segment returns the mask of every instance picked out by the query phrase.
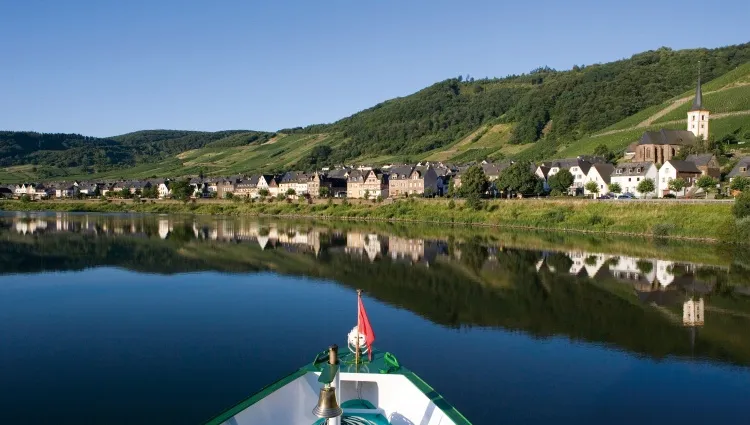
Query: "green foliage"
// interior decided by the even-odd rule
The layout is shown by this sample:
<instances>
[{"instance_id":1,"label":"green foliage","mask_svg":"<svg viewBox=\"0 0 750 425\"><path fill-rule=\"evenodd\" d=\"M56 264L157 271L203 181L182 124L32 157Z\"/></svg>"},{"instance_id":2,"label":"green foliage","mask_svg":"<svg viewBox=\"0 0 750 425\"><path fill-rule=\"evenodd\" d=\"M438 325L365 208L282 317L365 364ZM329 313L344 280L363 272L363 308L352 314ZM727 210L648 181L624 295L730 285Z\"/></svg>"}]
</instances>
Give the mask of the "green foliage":
<instances>
[{"instance_id":1,"label":"green foliage","mask_svg":"<svg viewBox=\"0 0 750 425\"><path fill-rule=\"evenodd\" d=\"M544 220L552 224L558 224L563 222L566 220L569 210L561 207L557 207L547 210L543 217Z\"/></svg>"},{"instance_id":2,"label":"green foliage","mask_svg":"<svg viewBox=\"0 0 750 425\"><path fill-rule=\"evenodd\" d=\"M531 194L535 192L539 178L531 171L531 166L530 162L524 161L520 161L513 164L502 172L495 184L498 189L502 191L507 191L524 194Z\"/></svg>"},{"instance_id":3,"label":"green foliage","mask_svg":"<svg viewBox=\"0 0 750 425\"><path fill-rule=\"evenodd\" d=\"M170 183L171 196L173 199L185 201L192 195L192 187L187 179L180 179Z\"/></svg>"},{"instance_id":4,"label":"green foliage","mask_svg":"<svg viewBox=\"0 0 750 425\"><path fill-rule=\"evenodd\" d=\"M31 202L31 197L27 194L23 194L22 196L21 194L20 200L21 202L26 204L30 202Z\"/></svg>"},{"instance_id":5,"label":"green foliage","mask_svg":"<svg viewBox=\"0 0 750 425\"><path fill-rule=\"evenodd\" d=\"M145 187L142 191L141 197L145 198L149 198L153 199L158 197L158 191L157 187L152 185L153 186Z\"/></svg>"},{"instance_id":6,"label":"green foliage","mask_svg":"<svg viewBox=\"0 0 750 425\"><path fill-rule=\"evenodd\" d=\"M476 196L476 198L480 198L486 192L488 183L485 175L481 167L477 165L469 167L461 177L461 184L460 188L461 194L465 197Z\"/></svg>"},{"instance_id":7,"label":"green foliage","mask_svg":"<svg viewBox=\"0 0 750 425\"><path fill-rule=\"evenodd\" d=\"M200 148L230 136L251 133L260 135L264 133L240 131L203 132L162 130L152 130L131 133L106 139L84 136L77 134L60 134L0 131L0 166L6 166L24 164L32 164L50 167L75 168L84 173L99 172L161 160L188 150Z\"/></svg>"},{"instance_id":8,"label":"green foliage","mask_svg":"<svg viewBox=\"0 0 750 425\"><path fill-rule=\"evenodd\" d=\"M324 198L326 198L330 196L330 188L326 186L321 186L319 189L319 194L318 192L319 197Z\"/></svg>"},{"instance_id":9,"label":"green foliage","mask_svg":"<svg viewBox=\"0 0 750 425\"><path fill-rule=\"evenodd\" d=\"M560 169L557 173L553 175L548 178L548 185L552 191L556 191L560 193L567 193L570 187L574 182L574 178L572 174L569 170L565 169Z\"/></svg>"},{"instance_id":10,"label":"green foliage","mask_svg":"<svg viewBox=\"0 0 750 425\"><path fill-rule=\"evenodd\" d=\"M286 195L289 196L294 196L296 195L296 191L294 189L290 188L288 190L287 188Z\"/></svg>"},{"instance_id":11,"label":"green foliage","mask_svg":"<svg viewBox=\"0 0 750 425\"><path fill-rule=\"evenodd\" d=\"M588 66L580 72L541 71L537 77L543 81L527 92L514 108L508 113L510 119L518 122L511 141L518 143L532 142L542 137L542 131L549 121L555 122L548 137L576 139L587 133L602 129L652 105L658 104L693 87L695 83L694 64L701 60L704 79L709 80L727 72L750 59L750 43L719 49L708 50L702 49L673 51L667 48L637 54L629 59L600 65ZM728 61L726 55L738 55Z\"/></svg>"},{"instance_id":12,"label":"green foliage","mask_svg":"<svg viewBox=\"0 0 750 425\"><path fill-rule=\"evenodd\" d=\"M696 182L696 186L697 186L705 191L707 196L710 190L715 188L717 184L717 180L710 176L706 175L700 177Z\"/></svg>"},{"instance_id":13,"label":"green foliage","mask_svg":"<svg viewBox=\"0 0 750 425\"><path fill-rule=\"evenodd\" d=\"M605 158L607 162L611 162L615 159L615 155L611 150L606 144L599 144L593 152L594 155L600 157Z\"/></svg>"},{"instance_id":14,"label":"green foliage","mask_svg":"<svg viewBox=\"0 0 750 425\"><path fill-rule=\"evenodd\" d=\"M750 110L750 85L743 85L722 90L717 92L704 94L703 99L704 106L713 114L747 110ZM689 101L661 117L653 123L660 123L677 120L684 120L693 103Z\"/></svg>"},{"instance_id":15,"label":"green foliage","mask_svg":"<svg viewBox=\"0 0 750 425\"><path fill-rule=\"evenodd\" d=\"M119 195L120 197L124 199L130 198L131 194L129 188L125 187L124 187L120 190Z\"/></svg>"},{"instance_id":16,"label":"green foliage","mask_svg":"<svg viewBox=\"0 0 750 425\"><path fill-rule=\"evenodd\" d=\"M225 192L224 197L224 198L230 200L234 198L234 194L231 192Z\"/></svg>"},{"instance_id":17,"label":"green foliage","mask_svg":"<svg viewBox=\"0 0 750 425\"><path fill-rule=\"evenodd\" d=\"M448 145L506 113L528 89L517 84L509 84L511 80L492 80L487 82L497 86L478 93L468 89L468 85L456 79L450 79L435 84L412 95L384 102L331 125L308 127L305 132L342 132L348 140L331 154L331 161L337 163L364 155L405 155L422 153Z\"/></svg>"},{"instance_id":18,"label":"green foliage","mask_svg":"<svg viewBox=\"0 0 750 425\"><path fill-rule=\"evenodd\" d=\"M599 185L594 181L590 181L585 184L585 189L590 192L594 194L598 194L600 190Z\"/></svg>"},{"instance_id":19,"label":"green foliage","mask_svg":"<svg viewBox=\"0 0 750 425\"><path fill-rule=\"evenodd\" d=\"M645 260L638 260L636 263L637 267L642 273L647 274L651 273L653 270L653 264L651 261Z\"/></svg>"},{"instance_id":20,"label":"green foliage","mask_svg":"<svg viewBox=\"0 0 750 425\"><path fill-rule=\"evenodd\" d=\"M733 214L736 218L740 219L750 217L750 191L745 191L737 197L732 209Z\"/></svg>"},{"instance_id":21,"label":"green foliage","mask_svg":"<svg viewBox=\"0 0 750 425\"><path fill-rule=\"evenodd\" d=\"M295 168L307 170L315 170L331 164L330 157L333 151L333 149L328 144L321 144L312 148L311 151L296 164Z\"/></svg>"},{"instance_id":22,"label":"green foliage","mask_svg":"<svg viewBox=\"0 0 750 425\"><path fill-rule=\"evenodd\" d=\"M483 204L481 199L479 195L475 193L470 193L467 197L465 205L469 208L476 211L479 211L483 209Z\"/></svg>"},{"instance_id":23,"label":"green foliage","mask_svg":"<svg viewBox=\"0 0 750 425\"><path fill-rule=\"evenodd\" d=\"M447 205L448 209L452 209L451 210L455 208L455 202L452 198L448 203Z\"/></svg>"},{"instance_id":24,"label":"green foliage","mask_svg":"<svg viewBox=\"0 0 750 425\"><path fill-rule=\"evenodd\" d=\"M264 188L265 189L262 189L258 190L258 195L263 198L264 197L268 196L270 194L269 190Z\"/></svg>"},{"instance_id":25,"label":"green foliage","mask_svg":"<svg viewBox=\"0 0 750 425\"><path fill-rule=\"evenodd\" d=\"M656 189L655 184L653 179L647 178L643 180L637 185L636 190L643 195L647 195L654 192Z\"/></svg>"},{"instance_id":26,"label":"green foliage","mask_svg":"<svg viewBox=\"0 0 750 425\"><path fill-rule=\"evenodd\" d=\"M655 237L666 237L670 235L675 228L674 224L670 223L657 223L652 226L652 235Z\"/></svg>"},{"instance_id":27,"label":"green foliage","mask_svg":"<svg viewBox=\"0 0 750 425\"><path fill-rule=\"evenodd\" d=\"M619 194L622 192L622 188L620 184L615 182L609 185L609 191L615 194Z\"/></svg>"},{"instance_id":28,"label":"green foliage","mask_svg":"<svg viewBox=\"0 0 750 425\"><path fill-rule=\"evenodd\" d=\"M682 178L678 178L674 179L670 179L668 185L669 189L672 191L677 192L681 191L687 186L687 182Z\"/></svg>"},{"instance_id":29,"label":"green foliage","mask_svg":"<svg viewBox=\"0 0 750 425\"><path fill-rule=\"evenodd\" d=\"M730 185L730 189L744 192L750 188L750 178L742 176L738 176L733 178Z\"/></svg>"}]
</instances>

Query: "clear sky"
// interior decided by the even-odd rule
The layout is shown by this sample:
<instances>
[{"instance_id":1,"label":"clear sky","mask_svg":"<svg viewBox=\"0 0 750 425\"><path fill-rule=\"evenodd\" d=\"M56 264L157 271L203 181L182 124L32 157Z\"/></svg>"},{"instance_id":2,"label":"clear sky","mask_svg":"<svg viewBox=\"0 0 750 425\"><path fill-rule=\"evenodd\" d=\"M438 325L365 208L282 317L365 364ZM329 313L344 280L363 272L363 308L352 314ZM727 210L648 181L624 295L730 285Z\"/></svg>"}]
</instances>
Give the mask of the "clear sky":
<instances>
[{"instance_id":1,"label":"clear sky","mask_svg":"<svg viewBox=\"0 0 750 425\"><path fill-rule=\"evenodd\" d=\"M0 0L0 129L82 133L95 136L110 136L136 130L157 128L203 130L240 129L278 130L282 128L334 121L387 99L410 94L432 83L458 75L481 77L524 73L544 64L558 69L614 60L664 45L673 48L716 47L750 41L747 19L750 15L749 0L683 1L560 1L326 0L237 0L233 1L145 0Z\"/></svg>"}]
</instances>

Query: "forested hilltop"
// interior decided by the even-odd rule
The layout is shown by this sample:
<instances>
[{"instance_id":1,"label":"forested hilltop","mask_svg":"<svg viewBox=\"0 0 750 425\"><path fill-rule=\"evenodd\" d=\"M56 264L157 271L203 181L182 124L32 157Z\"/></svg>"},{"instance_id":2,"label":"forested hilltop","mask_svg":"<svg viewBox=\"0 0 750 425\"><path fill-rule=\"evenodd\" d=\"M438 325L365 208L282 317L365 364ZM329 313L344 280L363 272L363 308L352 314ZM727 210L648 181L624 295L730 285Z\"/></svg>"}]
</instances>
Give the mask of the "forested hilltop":
<instances>
[{"instance_id":1,"label":"forested hilltop","mask_svg":"<svg viewBox=\"0 0 750 425\"><path fill-rule=\"evenodd\" d=\"M713 49L672 50L665 47L611 63L579 66L565 72L543 67L526 74L493 79L464 77L447 79L408 96L387 101L333 123L279 130L275 133L240 130L213 132L158 130L143 131L107 138L95 138L72 134L43 134L23 132L0 132L0 182L96 174L106 177L180 176L202 172L209 174L307 169L342 163L428 160L462 162L481 159L518 158L535 160L570 152L588 151L591 136L614 127L616 131L633 130L614 138L596 140L618 149L643 131L635 118L647 118L679 97L689 95L695 86L700 61L703 82L722 81L722 90L732 86L739 91L723 94L735 100L725 112L750 110L745 92L750 84L750 43ZM726 120L725 126L712 126L719 138L731 133L742 139L750 130L744 123ZM664 122L664 127L677 126L675 122Z\"/></svg>"}]
</instances>

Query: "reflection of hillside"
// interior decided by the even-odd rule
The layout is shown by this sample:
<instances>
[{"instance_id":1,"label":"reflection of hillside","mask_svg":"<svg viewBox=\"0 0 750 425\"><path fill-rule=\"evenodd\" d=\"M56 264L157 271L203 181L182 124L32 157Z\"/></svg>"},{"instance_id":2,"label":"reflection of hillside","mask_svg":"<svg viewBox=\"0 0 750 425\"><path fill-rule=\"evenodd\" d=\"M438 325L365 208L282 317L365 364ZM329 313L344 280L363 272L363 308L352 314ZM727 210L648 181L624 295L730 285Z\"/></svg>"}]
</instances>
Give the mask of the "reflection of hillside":
<instances>
[{"instance_id":1,"label":"reflection of hillside","mask_svg":"<svg viewBox=\"0 0 750 425\"><path fill-rule=\"evenodd\" d=\"M489 244L479 237L438 240L318 226L226 220L203 223L192 219L133 217L57 217L50 219L35 217L2 221L0 265L6 274L50 270L78 270L89 267L112 266L154 273L173 273L204 270L239 272L270 270L282 274L310 276L333 280L352 288L361 288L382 301L406 309L445 326L497 327L525 332L542 337L560 335L581 340L608 344L651 356L692 355L750 365L750 341L736 335L745 335L750 318L750 299L730 281L731 269L702 265L579 250L559 251L539 251L510 248L509 244ZM706 300L692 326L701 326L693 341L682 326L686 302L692 298ZM37 223L30 234L28 228L17 223Z\"/></svg>"}]
</instances>

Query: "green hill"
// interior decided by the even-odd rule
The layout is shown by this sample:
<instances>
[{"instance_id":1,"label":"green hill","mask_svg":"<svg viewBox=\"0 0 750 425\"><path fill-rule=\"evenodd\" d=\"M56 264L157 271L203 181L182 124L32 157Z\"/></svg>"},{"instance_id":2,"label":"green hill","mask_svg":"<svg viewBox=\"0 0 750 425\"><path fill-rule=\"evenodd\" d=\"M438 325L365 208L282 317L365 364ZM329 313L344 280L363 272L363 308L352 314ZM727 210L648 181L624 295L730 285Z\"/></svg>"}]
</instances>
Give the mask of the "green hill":
<instances>
[{"instance_id":1,"label":"green hill","mask_svg":"<svg viewBox=\"0 0 750 425\"><path fill-rule=\"evenodd\" d=\"M106 178L195 175L202 171L208 174L226 174L316 167L341 163L434 160L460 162L489 158L542 159L588 153L602 143L617 151L637 139L643 131L654 128L680 128L694 88L698 60L701 64L706 105L712 110L711 133L716 139L731 135L740 141L750 139L750 43L713 49L672 50L665 47L611 63L579 66L565 72L543 67L526 74L492 79L451 78L407 96L390 100L333 123L279 130L275 133L240 130L213 132L150 130L106 138L95 138L72 134L44 134L24 132L0 132L0 182L40 179L76 178L81 176Z\"/></svg>"}]
</instances>

